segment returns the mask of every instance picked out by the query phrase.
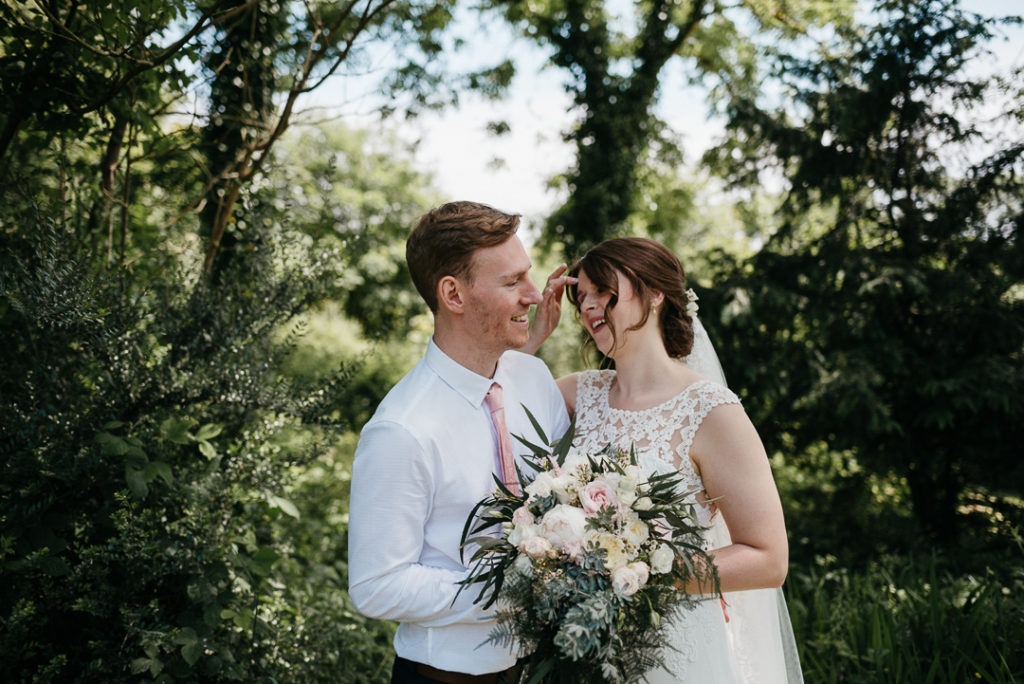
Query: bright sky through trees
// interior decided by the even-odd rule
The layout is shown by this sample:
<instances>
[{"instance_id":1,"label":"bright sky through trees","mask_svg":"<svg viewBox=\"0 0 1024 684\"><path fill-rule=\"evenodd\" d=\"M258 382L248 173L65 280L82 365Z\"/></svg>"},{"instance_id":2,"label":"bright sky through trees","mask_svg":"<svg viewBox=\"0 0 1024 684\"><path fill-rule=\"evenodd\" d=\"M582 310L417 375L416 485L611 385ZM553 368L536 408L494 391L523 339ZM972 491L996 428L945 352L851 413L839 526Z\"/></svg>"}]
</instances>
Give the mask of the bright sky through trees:
<instances>
[{"instance_id":1,"label":"bright sky through trees","mask_svg":"<svg viewBox=\"0 0 1024 684\"><path fill-rule=\"evenodd\" d=\"M511 58L517 63L517 74L507 98L493 102L473 93L461 95L458 106L423 114L409 121L394 122L402 138L418 144L417 158L420 169L433 174L443 195L449 199L473 199L523 214L527 227L536 225L565 199L548 187L548 180L572 164L574 147L561 139L575 119L571 99L562 86L564 74L546 64L546 55L533 43L517 36L497 17L484 26L475 12L463 11L457 17L455 33L467 43L454 58L456 66L469 69ZM667 67L656 112L682 136L688 160L695 162L722 129L718 121L709 117L703 90L686 84L682 65L677 59ZM347 112L369 109L374 95L366 93L361 80L354 86L336 81L315 95L318 103L331 107L340 105ZM995 41L991 47L1001 70L1024 63L1024 28L1006 27L1006 40ZM963 0L963 8L988 16L1007 15L1024 10L1019 0ZM489 132L488 123L506 120L511 130L499 137ZM993 65L978 65L989 70Z\"/></svg>"}]
</instances>

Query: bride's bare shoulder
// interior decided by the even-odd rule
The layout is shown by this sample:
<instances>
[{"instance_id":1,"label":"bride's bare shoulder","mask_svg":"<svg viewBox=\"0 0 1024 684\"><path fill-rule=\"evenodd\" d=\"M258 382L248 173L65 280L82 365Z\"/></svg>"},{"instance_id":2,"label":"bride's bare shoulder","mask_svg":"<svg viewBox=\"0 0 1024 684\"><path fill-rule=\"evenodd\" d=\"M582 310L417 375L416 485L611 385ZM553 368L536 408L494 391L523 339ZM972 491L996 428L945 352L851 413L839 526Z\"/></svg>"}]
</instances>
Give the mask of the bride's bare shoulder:
<instances>
[{"instance_id":1,"label":"bride's bare shoulder","mask_svg":"<svg viewBox=\"0 0 1024 684\"><path fill-rule=\"evenodd\" d=\"M578 371L556 379L556 383L563 397L567 409L570 416L575 415L576 408L577 388L578 379L580 374Z\"/></svg>"}]
</instances>

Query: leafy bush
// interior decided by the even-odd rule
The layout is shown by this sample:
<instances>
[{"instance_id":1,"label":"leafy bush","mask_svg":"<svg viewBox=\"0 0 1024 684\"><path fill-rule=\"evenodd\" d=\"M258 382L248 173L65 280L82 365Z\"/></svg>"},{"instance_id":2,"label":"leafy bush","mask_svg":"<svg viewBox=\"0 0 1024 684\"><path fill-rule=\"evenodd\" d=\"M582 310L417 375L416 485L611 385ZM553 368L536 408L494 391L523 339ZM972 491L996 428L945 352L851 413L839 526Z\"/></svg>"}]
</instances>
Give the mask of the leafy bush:
<instances>
[{"instance_id":1,"label":"leafy bush","mask_svg":"<svg viewBox=\"0 0 1024 684\"><path fill-rule=\"evenodd\" d=\"M0 324L4 341L0 412L0 568L0 656L8 681L248 681L371 681L372 668L351 663L377 664L388 655L389 627L356 616L345 593L343 519L330 528L300 517L300 506L289 499L304 468L331 452L332 433L300 428L323 422L345 388L338 378L327 378L314 388L278 375L277 363L294 345L294 334L276 345L272 332L319 297L318 271L332 254L313 261L308 254L287 255L285 234L271 232L233 273L212 284L174 273L143 290L127 270L97 271L79 255L69 234L44 218L34 218L4 238ZM311 554L310 539L339 543Z\"/></svg>"}]
</instances>

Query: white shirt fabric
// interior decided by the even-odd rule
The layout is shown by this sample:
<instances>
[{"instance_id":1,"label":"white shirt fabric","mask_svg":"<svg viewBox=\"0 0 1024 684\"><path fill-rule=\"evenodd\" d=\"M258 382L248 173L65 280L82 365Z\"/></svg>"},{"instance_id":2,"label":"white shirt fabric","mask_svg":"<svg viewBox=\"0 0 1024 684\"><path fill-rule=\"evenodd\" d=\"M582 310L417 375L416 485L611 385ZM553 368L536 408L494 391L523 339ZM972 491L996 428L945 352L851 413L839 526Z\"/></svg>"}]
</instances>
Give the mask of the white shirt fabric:
<instances>
[{"instance_id":1,"label":"white shirt fabric","mask_svg":"<svg viewBox=\"0 0 1024 684\"><path fill-rule=\"evenodd\" d=\"M493 475L500 472L497 436L484 398L493 381L502 384L506 417L517 459L530 451L514 438L517 434L536 444L540 441L523 408L524 404L536 418L550 440L561 436L570 424L563 399L547 367L540 359L510 350L501 357L493 379L480 376L452 360L431 340L424 358L389 392L361 433L352 472L349 527L349 591L355 607L366 616L400 622L393 644L398 656L445 670L473 674L497 672L512 666L516 659L508 649L484 643L494 625L493 618L473 603L480 590L476 584L459 593L457 582L469 575L460 558L460 535L473 506L495 490Z\"/></svg>"}]
</instances>

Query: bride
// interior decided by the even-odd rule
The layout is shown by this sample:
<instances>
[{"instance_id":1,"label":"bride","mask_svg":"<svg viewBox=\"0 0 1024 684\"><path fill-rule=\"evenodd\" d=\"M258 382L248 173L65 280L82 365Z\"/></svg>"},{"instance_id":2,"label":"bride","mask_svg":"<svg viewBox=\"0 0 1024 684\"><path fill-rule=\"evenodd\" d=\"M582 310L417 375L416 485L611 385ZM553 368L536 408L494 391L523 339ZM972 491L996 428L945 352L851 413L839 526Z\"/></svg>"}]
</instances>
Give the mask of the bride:
<instances>
[{"instance_id":1,"label":"bride","mask_svg":"<svg viewBox=\"0 0 1024 684\"><path fill-rule=\"evenodd\" d=\"M538 324L525 351L535 351L558 322L562 284L592 342L604 356L614 361L615 370L588 370L562 377L558 382L570 414L576 416L576 447L591 453L612 442L626 449L634 444L641 465L651 471L678 470L690 488L701 492L698 519L706 526L705 543L718 569L723 600L710 596L692 611L682 611L669 628L671 648L662 653L666 668L647 673L649 684L680 682L725 683L802 682L802 677L781 586L787 574L788 546L782 508L764 448L736 395L727 388L712 346L696 316L695 296L687 292L684 273L676 257L661 244L645 238L614 238L592 248L564 277L553 273L538 314ZM695 586L682 589L699 594Z\"/></svg>"}]
</instances>

